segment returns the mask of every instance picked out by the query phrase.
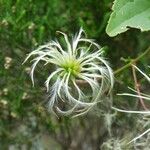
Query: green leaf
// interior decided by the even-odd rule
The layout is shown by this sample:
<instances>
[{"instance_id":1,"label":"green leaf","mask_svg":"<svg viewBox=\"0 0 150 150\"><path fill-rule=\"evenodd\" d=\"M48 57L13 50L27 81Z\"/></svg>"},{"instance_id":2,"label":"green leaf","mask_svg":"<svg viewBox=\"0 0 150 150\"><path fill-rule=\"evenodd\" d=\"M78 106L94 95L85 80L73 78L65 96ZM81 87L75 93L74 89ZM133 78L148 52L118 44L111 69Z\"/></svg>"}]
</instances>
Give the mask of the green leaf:
<instances>
[{"instance_id":1,"label":"green leaf","mask_svg":"<svg viewBox=\"0 0 150 150\"><path fill-rule=\"evenodd\" d=\"M113 11L108 22L107 28L106 29L106 33L110 36L115 36L120 33L127 31L130 28L128 27L136 28L140 29L142 31L146 31L150 30L150 0L115 0L112 9Z\"/></svg>"}]
</instances>

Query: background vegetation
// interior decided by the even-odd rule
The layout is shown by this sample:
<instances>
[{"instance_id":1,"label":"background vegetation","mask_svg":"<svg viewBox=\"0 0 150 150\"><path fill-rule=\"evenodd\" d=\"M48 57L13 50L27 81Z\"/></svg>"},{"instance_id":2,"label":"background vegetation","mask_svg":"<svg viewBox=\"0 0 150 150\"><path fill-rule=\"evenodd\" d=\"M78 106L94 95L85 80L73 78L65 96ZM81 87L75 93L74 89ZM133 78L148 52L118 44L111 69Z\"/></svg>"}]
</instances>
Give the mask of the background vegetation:
<instances>
[{"instance_id":1,"label":"background vegetation","mask_svg":"<svg viewBox=\"0 0 150 150\"><path fill-rule=\"evenodd\" d=\"M120 143L122 149L140 149L139 142L144 143L142 149L149 147L149 134L143 139L136 144L128 146L125 141L133 138L138 132L142 132L145 122L141 120L141 116L118 113L110 109L109 100L105 99L103 105L99 106L99 110L94 110L86 115L81 117L72 119L68 117L57 118L48 112L45 106L48 98L46 94L46 90L43 85L48 72L48 70L42 71L41 66L36 73L36 85L33 89L29 76L30 68L30 64L21 65L27 54L39 45L49 41L57 36L56 31L62 31L70 35L77 32L82 25L89 38L94 38L102 46L106 46L105 54L109 61L114 71L123 66L131 60L131 58L135 58L141 54L149 46L150 32L141 33L138 29L132 29L115 37L109 37L105 30L111 11L113 0L54 0L47 0L43 1L39 0L0 0L0 149L21 150L27 149L40 150L70 149L71 150L95 150L100 149L109 150L115 150L115 146ZM124 97L116 96L116 93L128 92L127 86L135 87L132 71L132 67L129 67L121 72L115 74L116 81L113 93L114 106L121 108L129 109L135 106L136 101ZM148 73L150 73L147 66L150 58L149 54L138 61L137 65ZM149 91L149 86L145 84L145 80L141 76L137 76L139 84L141 90L148 93ZM143 109L139 103L135 108ZM145 106L149 107L148 102Z\"/></svg>"}]
</instances>

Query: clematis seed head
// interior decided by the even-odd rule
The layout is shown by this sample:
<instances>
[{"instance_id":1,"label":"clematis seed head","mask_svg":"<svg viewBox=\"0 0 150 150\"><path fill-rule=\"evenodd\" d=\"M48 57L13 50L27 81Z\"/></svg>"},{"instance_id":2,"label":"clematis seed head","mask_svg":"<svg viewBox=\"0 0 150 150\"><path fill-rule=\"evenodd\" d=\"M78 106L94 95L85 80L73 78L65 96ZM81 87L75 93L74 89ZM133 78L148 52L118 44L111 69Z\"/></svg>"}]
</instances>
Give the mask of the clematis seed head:
<instances>
[{"instance_id":1,"label":"clematis seed head","mask_svg":"<svg viewBox=\"0 0 150 150\"><path fill-rule=\"evenodd\" d=\"M56 41L58 40L52 41L39 47L35 50L28 54L24 62L26 62L31 56L35 56L32 61L33 63L31 70L31 79L34 86L34 72L35 68L40 61L46 62L44 66L48 64L54 66L50 71L49 75L46 80L45 84L50 96L49 95L48 109L52 112L57 114L68 115L73 114L76 116L84 114L90 110L93 106L102 100L107 90L109 94L113 87L114 79L112 70L107 61L103 56L103 49L92 39L85 38L83 29L81 28L78 33L74 36L71 41L66 34L62 32L57 32L62 35L65 41L65 47L63 43ZM82 88L81 84L78 83L86 83L86 87Z\"/></svg>"}]
</instances>

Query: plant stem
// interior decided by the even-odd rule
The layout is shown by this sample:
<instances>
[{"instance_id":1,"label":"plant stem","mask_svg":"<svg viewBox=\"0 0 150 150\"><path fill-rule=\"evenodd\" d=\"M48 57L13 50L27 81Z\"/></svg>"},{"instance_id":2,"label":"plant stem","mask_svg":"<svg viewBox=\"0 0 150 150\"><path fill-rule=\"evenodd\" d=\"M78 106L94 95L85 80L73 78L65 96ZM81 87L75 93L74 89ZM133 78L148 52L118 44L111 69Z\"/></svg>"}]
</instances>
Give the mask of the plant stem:
<instances>
[{"instance_id":1,"label":"plant stem","mask_svg":"<svg viewBox=\"0 0 150 150\"><path fill-rule=\"evenodd\" d=\"M114 75L118 75L120 73L124 70L131 66L133 64L140 60L141 58L150 52L150 47L148 47L143 53L136 58L131 60L129 63L120 68L115 71L114 70Z\"/></svg>"},{"instance_id":2,"label":"plant stem","mask_svg":"<svg viewBox=\"0 0 150 150\"><path fill-rule=\"evenodd\" d=\"M135 89L137 90L137 95L138 93L139 99L141 104L144 109L144 110L148 110L145 104L143 99L141 97L140 87L138 86L140 86L138 82L135 69L133 65L132 64L132 69L133 77L135 85Z\"/></svg>"}]
</instances>

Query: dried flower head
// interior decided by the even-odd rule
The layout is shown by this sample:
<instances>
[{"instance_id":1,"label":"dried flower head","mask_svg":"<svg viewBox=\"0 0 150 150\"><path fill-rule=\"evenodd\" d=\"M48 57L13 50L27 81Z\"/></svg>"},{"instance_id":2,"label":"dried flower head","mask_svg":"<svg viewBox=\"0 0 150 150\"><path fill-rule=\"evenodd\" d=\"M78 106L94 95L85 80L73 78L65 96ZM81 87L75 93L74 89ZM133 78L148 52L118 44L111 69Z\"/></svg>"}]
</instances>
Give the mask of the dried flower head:
<instances>
[{"instance_id":1,"label":"dried flower head","mask_svg":"<svg viewBox=\"0 0 150 150\"><path fill-rule=\"evenodd\" d=\"M68 37L65 33L59 32L64 38L65 44L57 41L51 41L45 45L41 46L29 54L25 60L25 63L31 56L35 56L32 67L31 72L31 79L34 86L34 71L36 66L40 61L44 61L45 65L49 64L53 66L55 70L52 70L45 83L48 92L50 92L50 97L48 107L50 111L59 113L64 115L68 115L74 112L77 116L85 113L93 106L98 102L99 102L104 95L104 92L109 91L110 92L113 86L113 75L112 70L107 62L103 56L102 58L103 49L96 43L91 39L89 39L82 37L83 29L81 28L79 32L74 37L70 43ZM83 87L82 84L85 84L86 87ZM89 88L90 92L85 90Z\"/></svg>"}]
</instances>

